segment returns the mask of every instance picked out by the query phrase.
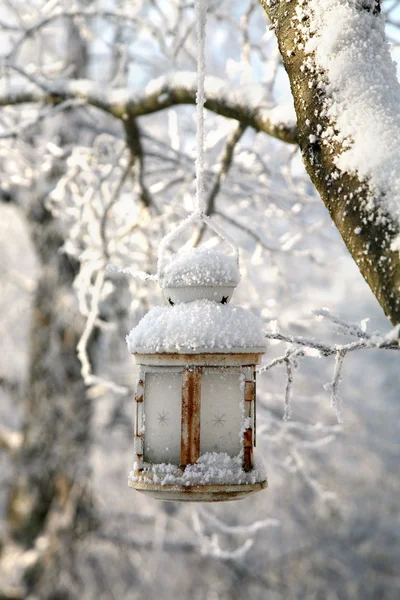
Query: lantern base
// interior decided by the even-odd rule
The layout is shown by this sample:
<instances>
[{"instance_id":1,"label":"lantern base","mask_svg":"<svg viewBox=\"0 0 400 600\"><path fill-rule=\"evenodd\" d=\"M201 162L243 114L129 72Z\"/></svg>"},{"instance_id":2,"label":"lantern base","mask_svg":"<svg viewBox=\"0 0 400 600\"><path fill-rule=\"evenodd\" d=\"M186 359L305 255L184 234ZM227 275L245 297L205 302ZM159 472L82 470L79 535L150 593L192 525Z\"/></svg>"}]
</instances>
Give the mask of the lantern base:
<instances>
[{"instance_id":1,"label":"lantern base","mask_svg":"<svg viewBox=\"0 0 400 600\"><path fill-rule=\"evenodd\" d=\"M241 499L253 493L258 492L264 489L268 486L267 480L251 484L200 485L189 486L173 485L165 485L150 483L138 482L129 480L129 486L156 499L165 501L188 502L217 502Z\"/></svg>"}]
</instances>

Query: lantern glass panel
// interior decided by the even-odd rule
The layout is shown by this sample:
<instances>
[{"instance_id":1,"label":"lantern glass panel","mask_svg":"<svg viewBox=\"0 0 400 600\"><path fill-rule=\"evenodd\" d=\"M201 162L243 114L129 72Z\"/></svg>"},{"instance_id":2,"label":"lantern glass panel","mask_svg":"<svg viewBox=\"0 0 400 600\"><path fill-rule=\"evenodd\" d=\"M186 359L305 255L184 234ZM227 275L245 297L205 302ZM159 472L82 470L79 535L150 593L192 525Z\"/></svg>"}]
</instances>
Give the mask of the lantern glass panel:
<instances>
[{"instance_id":1,"label":"lantern glass panel","mask_svg":"<svg viewBox=\"0 0 400 600\"><path fill-rule=\"evenodd\" d=\"M243 420L243 387L241 373L236 370L225 368L223 369L205 369L201 379L201 410L200 433L200 453L213 452L224 452L231 456L235 456L239 454L242 448L240 437Z\"/></svg>"},{"instance_id":2,"label":"lantern glass panel","mask_svg":"<svg viewBox=\"0 0 400 600\"><path fill-rule=\"evenodd\" d=\"M151 463L166 463L179 464L181 448L181 411L182 389L182 373L177 371L172 372L166 369L158 371L146 373L145 380L144 412L145 416L144 451L144 461Z\"/></svg>"}]
</instances>

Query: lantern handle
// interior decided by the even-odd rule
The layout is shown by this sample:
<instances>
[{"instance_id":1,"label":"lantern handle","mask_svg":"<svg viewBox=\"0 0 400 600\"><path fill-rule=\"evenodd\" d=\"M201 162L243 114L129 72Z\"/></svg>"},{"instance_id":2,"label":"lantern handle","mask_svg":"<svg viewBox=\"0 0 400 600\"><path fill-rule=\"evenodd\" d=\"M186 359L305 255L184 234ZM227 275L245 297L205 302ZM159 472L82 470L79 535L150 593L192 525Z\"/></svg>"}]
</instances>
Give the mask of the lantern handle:
<instances>
[{"instance_id":1,"label":"lantern handle","mask_svg":"<svg viewBox=\"0 0 400 600\"><path fill-rule=\"evenodd\" d=\"M193 212L176 227L163 238L160 243L158 253L158 280L161 281L162 275L166 264L165 253L167 246L182 232L189 226L197 222L202 222L211 229L224 241L229 245L236 259L237 265L239 269L239 250L238 248L230 236L217 224L208 216L201 212Z\"/></svg>"}]
</instances>

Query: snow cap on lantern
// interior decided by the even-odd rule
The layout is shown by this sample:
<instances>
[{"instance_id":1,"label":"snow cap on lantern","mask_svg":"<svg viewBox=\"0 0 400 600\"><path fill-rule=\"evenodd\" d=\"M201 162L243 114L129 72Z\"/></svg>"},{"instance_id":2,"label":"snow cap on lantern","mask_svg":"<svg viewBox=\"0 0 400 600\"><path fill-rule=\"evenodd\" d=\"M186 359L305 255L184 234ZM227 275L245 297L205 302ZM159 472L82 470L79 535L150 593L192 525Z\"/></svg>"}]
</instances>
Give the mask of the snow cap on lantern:
<instances>
[{"instance_id":1,"label":"snow cap on lantern","mask_svg":"<svg viewBox=\"0 0 400 600\"><path fill-rule=\"evenodd\" d=\"M136 354L172 353L189 354L201 352L212 353L232 353L239 352L244 353L265 352L265 338L262 333L260 320L251 312L241 307L223 304L208 300L201 299L168 307L156 307L149 311L127 337L127 342L130 352Z\"/></svg>"},{"instance_id":2,"label":"snow cap on lantern","mask_svg":"<svg viewBox=\"0 0 400 600\"><path fill-rule=\"evenodd\" d=\"M253 464L253 448L255 444L255 367L266 347L260 320L250 311L228 303L240 277L237 257L203 247L178 252L162 264L158 278L168 305L151 309L127 337L127 344L140 367L140 376L136 398L136 430L135 441L137 458L129 482L131 487L165 500L215 501L239 498L266 487L265 475Z\"/></svg>"},{"instance_id":3,"label":"snow cap on lantern","mask_svg":"<svg viewBox=\"0 0 400 600\"><path fill-rule=\"evenodd\" d=\"M231 299L233 292L240 279L240 274L236 257L232 255L227 255L217 250L205 248L192 248L188 249L182 249L170 258L161 274L159 282L166 300L171 305L181 302L188 302L198 299L206 299L226 304Z\"/></svg>"}]
</instances>

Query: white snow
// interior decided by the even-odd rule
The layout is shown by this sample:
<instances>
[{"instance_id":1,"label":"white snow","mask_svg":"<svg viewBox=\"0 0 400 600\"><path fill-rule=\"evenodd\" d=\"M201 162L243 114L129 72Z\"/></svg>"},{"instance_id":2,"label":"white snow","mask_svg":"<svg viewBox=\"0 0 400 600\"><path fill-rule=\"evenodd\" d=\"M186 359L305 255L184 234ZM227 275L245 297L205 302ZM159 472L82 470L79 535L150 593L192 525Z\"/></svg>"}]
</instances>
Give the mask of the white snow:
<instances>
[{"instance_id":1,"label":"white snow","mask_svg":"<svg viewBox=\"0 0 400 600\"><path fill-rule=\"evenodd\" d=\"M223 305L209 300L197 300L192 302L169 307L156 307L149 311L127 337L127 345L131 353L159 353L163 352L178 353L190 353L202 351L223 352L238 349L242 352L251 352L257 349L264 349L266 344L261 321L251 312L243 308L228 304Z\"/></svg>"},{"instance_id":2,"label":"white snow","mask_svg":"<svg viewBox=\"0 0 400 600\"><path fill-rule=\"evenodd\" d=\"M400 87L397 80L395 64L392 60L384 31L384 15L374 15L372 11L363 9L359 0L310 0L305 8L300 2L297 11L298 23L294 24L305 36L309 35L304 49L309 53L314 53L317 70L321 70L323 75L319 84L327 96L321 117L328 117L335 129L331 127L320 135L323 142L339 141L344 149L335 162L339 170L355 174L362 180L367 180L372 193L368 203L369 207L380 206L398 221L400 216ZM304 65L308 68L314 68L310 59Z\"/></svg>"},{"instance_id":3,"label":"white snow","mask_svg":"<svg viewBox=\"0 0 400 600\"><path fill-rule=\"evenodd\" d=\"M157 275L152 275L145 272L127 267L122 267L110 264L105 267L108 272L116 272L128 275L139 280L144 281L150 280L153 281L157 281Z\"/></svg>"},{"instance_id":4,"label":"white snow","mask_svg":"<svg viewBox=\"0 0 400 600\"><path fill-rule=\"evenodd\" d=\"M162 287L205 286L214 286L230 284L238 284L240 277L236 257L228 255L216 250L204 248L192 248L190 249L183 249L171 257L166 265L160 281Z\"/></svg>"},{"instance_id":5,"label":"white snow","mask_svg":"<svg viewBox=\"0 0 400 600\"><path fill-rule=\"evenodd\" d=\"M285 127L289 129L296 127L297 120L295 111L293 103L279 104L267 112L272 126L277 127ZM265 95L265 89L264 92Z\"/></svg>"},{"instance_id":6,"label":"white snow","mask_svg":"<svg viewBox=\"0 0 400 600\"><path fill-rule=\"evenodd\" d=\"M129 479L134 482L153 483L161 485L181 485L185 486L204 485L225 485L256 484L254 483L265 481L266 477L265 473L261 465L256 463L252 471L246 473L242 467L243 460L241 455L231 457L225 453L217 453L216 452L203 454L194 465L188 465L182 472L176 465L168 464L147 465L140 475L135 475L138 467L137 463L134 463L133 470L130 474Z\"/></svg>"}]
</instances>

